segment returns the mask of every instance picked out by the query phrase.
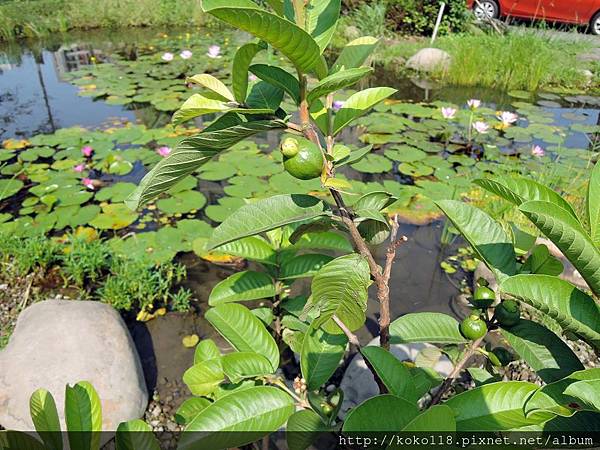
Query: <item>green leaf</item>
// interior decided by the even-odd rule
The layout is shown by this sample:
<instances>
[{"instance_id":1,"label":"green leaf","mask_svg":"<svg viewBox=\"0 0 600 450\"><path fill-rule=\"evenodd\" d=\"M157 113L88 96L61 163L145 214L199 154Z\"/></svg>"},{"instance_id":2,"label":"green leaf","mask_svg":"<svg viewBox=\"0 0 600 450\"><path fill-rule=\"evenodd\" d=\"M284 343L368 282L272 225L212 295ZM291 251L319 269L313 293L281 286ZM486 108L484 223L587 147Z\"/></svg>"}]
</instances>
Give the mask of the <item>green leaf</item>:
<instances>
[{"instance_id":1,"label":"green leaf","mask_svg":"<svg viewBox=\"0 0 600 450\"><path fill-rule=\"evenodd\" d=\"M337 134L352 121L365 114L373 107L393 94L398 90L387 87L378 87L376 88L369 88L358 92L350 96L346 101L341 109L335 114L334 123L334 135Z\"/></svg>"},{"instance_id":2,"label":"green leaf","mask_svg":"<svg viewBox=\"0 0 600 450\"><path fill-rule=\"evenodd\" d=\"M516 273L516 258L512 241L500 224L484 212L475 207L459 201L449 200L435 202L438 206L469 243L477 255L494 273L499 282Z\"/></svg>"},{"instance_id":3,"label":"green leaf","mask_svg":"<svg viewBox=\"0 0 600 450\"><path fill-rule=\"evenodd\" d=\"M578 370L582 370L583 366L575 354L558 336L543 326L531 321L521 319L518 324L508 329L501 330L504 337L513 348L545 382L549 383L565 377Z\"/></svg>"},{"instance_id":4,"label":"green leaf","mask_svg":"<svg viewBox=\"0 0 600 450\"><path fill-rule=\"evenodd\" d=\"M131 194L125 202L129 208L136 209L142 204L154 198L171 187L204 164L221 151L257 133L287 127L283 121L273 120L275 121L256 121L242 124L219 130L208 132L203 132L195 136L183 139L169 156L161 160L149 173L144 176L136 190Z\"/></svg>"},{"instance_id":5,"label":"green leaf","mask_svg":"<svg viewBox=\"0 0 600 450\"><path fill-rule=\"evenodd\" d=\"M328 76L320 81L309 93L307 99L310 105L315 100L331 93L351 86L366 76L372 73L373 69L369 67L363 67L344 70Z\"/></svg>"},{"instance_id":6,"label":"green leaf","mask_svg":"<svg viewBox=\"0 0 600 450\"><path fill-rule=\"evenodd\" d=\"M241 46L237 51L234 57L232 68L232 87L234 92L235 100L240 103L245 103L247 94L248 80L248 70L252 60L259 51L267 48L266 44L262 43L248 43Z\"/></svg>"},{"instance_id":7,"label":"green leaf","mask_svg":"<svg viewBox=\"0 0 600 450\"><path fill-rule=\"evenodd\" d=\"M548 246L541 244L534 247L526 261L520 269L520 273L524 274L528 273L558 276L563 272L564 268L562 262L549 253Z\"/></svg>"},{"instance_id":8,"label":"green leaf","mask_svg":"<svg viewBox=\"0 0 600 450\"><path fill-rule=\"evenodd\" d=\"M208 360L195 364L185 371L183 375L183 380L190 390L193 395L204 396L210 395L216 390L220 383L224 381L224 375L220 358Z\"/></svg>"},{"instance_id":9,"label":"green leaf","mask_svg":"<svg viewBox=\"0 0 600 450\"><path fill-rule=\"evenodd\" d=\"M247 378L253 378L273 373L274 369L271 367L271 363L263 356L257 353L251 352L235 352L224 355L222 358L223 371L232 383L237 383Z\"/></svg>"},{"instance_id":10,"label":"green leaf","mask_svg":"<svg viewBox=\"0 0 600 450\"><path fill-rule=\"evenodd\" d=\"M67 385L65 393L65 408L64 413L70 447L80 450L99 450L102 427L102 416L101 403L98 395L95 389L89 382L81 381L72 386Z\"/></svg>"},{"instance_id":11,"label":"green leaf","mask_svg":"<svg viewBox=\"0 0 600 450\"><path fill-rule=\"evenodd\" d=\"M257 440L282 426L295 411L294 401L290 396L278 388L267 386L258 386L237 391L234 395L230 395L220 398L202 411L189 423L179 441L178 450L219 449L238 447Z\"/></svg>"},{"instance_id":12,"label":"green leaf","mask_svg":"<svg viewBox=\"0 0 600 450\"><path fill-rule=\"evenodd\" d=\"M493 193L518 206L528 201L546 201L555 204L569 212L573 217L577 217L570 204L561 196L553 190L535 181L525 178L497 177L492 179L480 179L474 180L474 183Z\"/></svg>"},{"instance_id":13,"label":"green leaf","mask_svg":"<svg viewBox=\"0 0 600 450\"><path fill-rule=\"evenodd\" d=\"M518 275L505 280L500 286L501 291L518 299L530 305L548 315L559 323L564 330L573 332L597 348L600 348L600 333L596 330L600 330L600 308L591 297L566 281L553 276L543 275Z\"/></svg>"},{"instance_id":14,"label":"green leaf","mask_svg":"<svg viewBox=\"0 0 600 450\"><path fill-rule=\"evenodd\" d=\"M391 394L414 403L418 401L416 395L416 389L408 368L392 354L388 351L381 347L373 346L362 347L361 352L363 356L371 365L383 383Z\"/></svg>"},{"instance_id":15,"label":"green leaf","mask_svg":"<svg viewBox=\"0 0 600 450\"><path fill-rule=\"evenodd\" d=\"M296 66L304 72L309 72L317 62L320 57L320 50L318 45L312 37L305 31L289 21L263 10L257 9L257 5L250 2L232 2L228 0L204 0L202 6L205 11L234 27L248 32L270 44L284 55Z\"/></svg>"},{"instance_id":16,"label":"green leaf","mask_svg":"<svg viewBox=\"0 0 600 450\"><path fill-rule=\"evenodd\" d=\"M401 430L409 424L420 412L415 404L390 394L386 394L370 398L351 410L349 414L347 415L342 428L342 432L372 432L395 431Z\"/></svg>"},{"instance_id":17,"label":"green leaf","mask_svg":"<svg viewBox=\"0 0 600 450\"><path fill-rule=\"evenodd\" d=\"M206 312L205 317L234 348L240 352L255 352L267 358L270 362L273 370L276 370L279 364L279 351L276 342L260 320L251 313L249 309L242 305L234 303L227 303L210 309Z\"/></svg>"},{"instance_id":18,"label":"green leaf","mask_svg":"<svg viewBox=\"0 0 600 450\"><path fill-rule=\"evenodd\" d=\"M600 411L600 380L596 379L597 380L589 380L579 381L571 384L565 389L564 394L572 397L578 400L577 402L579 406L585 408L586 410L590 410L598 412Z\"/></svg>"},{"instance_id":19,"label":"green leaf","mask_svg":"<svg viewBox=\"0 0 600 450\"><path fill-rule=\"evenodd\" d=\"M303 379L305 379L309 390L316 390L331 377L337 368L345 352L348 339L344 334L330 334L323 330L314 326L314 323L305 334L300 357L300 361Z\"/></svg>"},{"instance_id":20,"label":"green leaf","mask_svg":"<svg viewBox=\"0 0 600 450\"><path fill-rule=\"evenodd\" d=\"M586 205L587 207L587 216L590 234L592 240L599 249L600 247L600 201L597 200L600 199L600 164L596 163L594 167L589 181Z\"/></svg>"},{"instance_id":21,"label":"green leaf","mask_svg":"<svg viewBox=\"0 0 600 450\"><path fill-rule=\"evenodd\" d=\"M282 262L278 279L294 279L313 276L320 270L322 266L334 259L328 255L318 254L309 254L305 254L293 257Z\"/></svg>"},{"instance_id":22,"label":"green leaf","mask_svg":"<svg viewBox=\"0 0 600 450\"><path fill-rule=\"evenodd\" d=\"M220 358L221 356L220 350L212 339L204 339L198 343L195 349L194 360L194 364L198 364L208 360Z\"/></svg>"},{"instance_id":23,"label":"green leaf","mask_svg":"<svg viewBox=\"0 0 600 450\"><path fill-rule=\"evenodd\" d=\"M600 367L574 372L567 377L546 385L534 393L527 401L525 408L526 415L541 411L548 411L563 416L572 416L578 409L574 408L575 404L581 407L574 397L567 395L566 391L570 385L584 380L595 381L600 381Z\"/></svg>"},{"instance_id":24,"label":"green leaf","mask_svg":"<svg viewBox=\"0 0 600 450\"><path fill-rule=\"evenodd\" d=\"M335 167L340 167L349 164L353 164L363 159L372 150L373 146L368 144L367 146L357 150L352 151L350 155L341 159L335 163Z\"/></svg>"},{"instance_id":25,"label":"green leaf","mask_svg":"<svg viewBox=\"0 0 600 450\"><path fill-rule=\"evenodd\" d=\"M360 197L353 206L354 211L360 214L359 211L368 211L373 210L378 212L386 208L395 202L398 199L386 192L382 191L374 191Z\"/></svg>"},{"instance_id":26,"label":"green leaf","mask_svg":"<svg viewBox=\"0 0 600 450\"><path fill-rule=\"evenodd\" d=\"M286 437L289 450L305 450L317 439L320 433L326 431L327 428L318 414L313 411L308 409L304 409L296 412L288 419L286 430Z\"/></svg>"},{"instance_id":27,"label":"green leaf","mask_svg":"<svg viewBox=\"0 0 600 450\"><path fill-rule=\"evenodd\" d=\"M271 111L271 115L279 106L283 99L284 91L280 88L264 81L259 81L253 85L247 97L246 102L250 108L259 109L266 111Z\"/></svg>"},{"instance_id":28,"label":"green leaf","mask_svg":"<svg viewBox=\"0 0 600 450\"><path fill-rule=\"evenodd\" d=\"M177 125L199 116L207 114L211 114L225 112L232 109L232 106L220 100L210 98L198 93L190 96L174 114L172 120L173 124Z\"/></svg>"},{"instance_id":29,"label":"green leaf","mask_svg":"<svg viewBox=\"0 0 600 450\"><path fill-rule=\"evenodd\" d=\"M263 199L243 206L219 225L214 231L208 246L211 249L247 236L255 235L264 232L292 223L303 221L330 214L328 207L319 199L310 195L298 194L283 194Z\"/></svg>"},{"instance_id":30,"label":"green leaf","mask_svg":"<svg viewBox=\"0 0 600 450\"><path fill-rule=\"evenodd\" d=\"M214 93L220 96L223 101L235 101L234 97L225 84L215 77L209 74L198 74L193 76L186 79L186 83L191 83L199 85L208 89Z\"/></svg>"},{"instance_id":31,"label":"green leaf","mask_svg":"<svg viewBox=\"0 0 600 450\"><path fill-rule=\"evenodd\" d=\"M449 407L445 405L436 405L427 409L412 420L402 431L407 432L452 432L456 431L456 421L454 417L454 411Z\"/></svg>"},{"instance_id":32,"label":"green leaf","mask_svg":"<svg viewBox=\"0 0 600 450\"><path fill-rule=\"evenodd\" d=\"M352 332L364 325L368 294L368 288L371 283L369 267L366 259L358 254L355 253L339 257L324 265L313 278L311 286L312 295L306 304L303 315L309 314L312 310L320 311L320 317L315 321L317 326L322 326L325 331L332 334L340 334L341 330L332 318L335 314Z\"/></svg>"},{"instance_id":33,"label":"green leaf","mask_svg":"<svg viewBox=\"0 0 600 450\"><path fill-rule=\"evenodd\" d=\"M266 3L271 6L271 7L279 16L283 16L284 14L284 0L266 0Z\"/></svg>"},{"instance_id":34,"label":"green leaf","mask_svg":"<svg viewBox=\"0 0 600 450\"><path fill-rule=\"evenodd\" d=\"M26 432L7 430L0 431L0 448L3 450L48 450L42 443Z\"/></svg>"},{"instance_id":35,"label":"green leaf","mask_svg":"<svg viewBox=\"0 0 600 450\"><path fill-rule=\"evenodd\" d=\"M452 397L444 403L455 411L456 431L503 431L541 423L539 418L526 418L523 412L524 405L528 397L539 387L532 383L517 381L511 381L487 384Z\"/></svg>"},{"instance_id":36,"label":"green leaf","mask_svg":"<svg viewBox=\"0 0 600 450\"><path fill-rule=\"evenodd\" d=\"M340 12L341 4L341 0L311 0L307 5L305 9L305 27L309 34L311 34L319 47L322 54L331 40L336 28Z\"/></svg>"},{"instance_id":37,"label":"green leaf","mask_svg":"<svg viewBox=\"0 0 600 450\"><path fill-rule=\"evenodd\" d=\"M413 313L407 314L393 321L390 325L390 341L393 343L400 343L423 342L445 344L458 344L467 342L460 332L458 322L452 317L441 313L426 312L422 313Z\"/></svg>"},{"instance_id":38,"label":"green leaf","mask_svg":"<svg viewBox=\"0 0 600 450\"><path fill-rule=\"evenodd\" d=\"M62 450L63 446L59 417L54 399L50 392L44 389L38 389L30 396L30 411L32 420L36 430L46 446L50 450Z\"/></svg>"},{"instance_id":39,"label":"green leaf","mask_svg":"<svg viewBox=\"0 0 600 450\"><path fill-rule=\"evenodd\" d=\"M202 411L212 403L211 401L205 398L197 397L191 397L186 399L177 410L174 417L176 422L181 425L185 425L189 423Z\"/></svg>"},{"instance_id":40,"label":"green leaf","mask_svg":"<svg viewBox=\"0 0 600 450\"><path fill-rule=\"evenodd\" d=\"M214 306L225 303L240 301L247 301L273 297L276 295L276 288L271 277L265 273L252 271L244 271L235 273L217 284L210 293L209 300L209 305Z\"/></svg>"},{"instance_id":41,"label":"green leaf","mask_svg":"<svg viewBox=\"0 0 600 450\"><path fill-rule=\"evenodd\" d=\"M136 419L121 423L120 423L117 429L115 438L116 440L116 450L136 450L140 449L149 450L160 450L160 446L154 434L150 425L140 419Z\"/></svg>"},{"instance_id":42,"label":"green leaf","mask_svg":"<svg viewBox=\"0 0 600 450\"><path fill-rule=\"evenodd\" d=\"M240 257L251 260L258 261L269 264L274 264L275 252L271 245L263 238L259 236L249 236L223 245L219 247L219 253L223 253Z\"/></svg>"},{"instance_id":43,"label":"green leaf","mask_svg":"<svg viewBox=\"0 0 600 450\"><path fill-rule=\"evenodd\" d=\"M596 247L579 222L565 210L549 202L537 201L523 203L519 208L534 224L544 234L560 249L565 256L575 267L596 295L600 295L600 250Z\"/></svg>"},{"instance_id":44,"label":"green leaf","mask_svg":"<svg viewBox=\"0 0 600 450\"><path fill-rule=\"evenodd\" d=\"M299 91L300 89L298 81L295 77L288 72L276 66L261 64L254 64L248 68L252 73L262 80L287 92L297 105L300 103Z\"/></svg>"},{"instance_id":45,"label":"green leaf","mask_svg":"<svg viewBox=\"0 0 600 450\"><path fill-rule=\"evenodd\" d=\"M344 69L349 69L361 66L372 52L378 42L378 39L370 36L365 36L356 39L347 44L343 49L332 67L330 73L334 73Z\"/></svg>"}]
</instances>

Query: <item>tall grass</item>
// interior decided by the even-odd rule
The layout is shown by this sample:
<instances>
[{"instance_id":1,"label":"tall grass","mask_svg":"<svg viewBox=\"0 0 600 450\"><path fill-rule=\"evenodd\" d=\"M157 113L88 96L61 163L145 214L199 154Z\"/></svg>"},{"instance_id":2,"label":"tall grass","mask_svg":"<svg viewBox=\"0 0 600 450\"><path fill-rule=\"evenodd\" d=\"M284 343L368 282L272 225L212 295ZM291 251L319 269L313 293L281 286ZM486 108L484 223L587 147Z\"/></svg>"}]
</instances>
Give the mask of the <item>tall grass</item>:
<instances>
[{"instance_id":1,"label":"tall grass","mask_svg":"<svg viewBox=\"0 0 600 450\"><path fill-rule=\"evenodd\" d=\"M197 25L203 22L200 0L6 0L0 2L0 41L23 37L36 37L58 32L64 32L72 29L115 28L134 26L174 26Z\"/></svg>"},{"instance_id":2,"label":"tall grass","mask_svg":"<svg viewBox=\"0 0 600 450\"><path fill-rule=\"evenodd\" d=\"M556 86L580 87L585 81L585 76L581 73L582 63L576 59L576 54L589 49L589 44L584 42L574 42L537 34L533 33L512 33L502 36L484 34L480 35L464 35L444 36L438 43L439 47L449 52L452 57L452 63L448 72L442 76L450 84L466 86L482 86L506 89L520 89L531 91Z\"/></svg>"}]
</instances>

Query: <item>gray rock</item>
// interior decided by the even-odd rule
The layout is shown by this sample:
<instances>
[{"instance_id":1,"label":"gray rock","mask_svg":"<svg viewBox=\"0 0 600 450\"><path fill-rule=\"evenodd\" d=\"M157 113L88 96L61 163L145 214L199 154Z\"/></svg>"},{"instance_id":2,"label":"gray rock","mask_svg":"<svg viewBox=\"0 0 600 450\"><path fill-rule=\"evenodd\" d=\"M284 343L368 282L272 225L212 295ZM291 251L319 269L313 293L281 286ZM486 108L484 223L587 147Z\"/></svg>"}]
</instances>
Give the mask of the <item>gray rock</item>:
<instances>
[{"instance_id":1,"label":"gray rock","mask_svg":"<svg viewBox=\"0 0 600 450\"><path fill-rule=\"evenodd\" d=\"M141 366L137 352L128 330L118 313L111 306L99 302L83 301L48 300L28 307L19 315L14 332L7 347L0 353L0 424L8 429L23 430L32 430L33 426L29 412L29 397L37 388L45 388L51 392L56 402L63 429L65 424L63 414L65 385L88 380L96 389L102 402L103 430L114 431L120 422L142 417L148 403L148 396Z\"/></svg>"},{"instance_id":2,"label":"gray rock","mask_svg":"<svg viewBox=\"0 0 600 450\"><path fill-rule=\"evenodd\" d=\"M349 410L366 400L379 394L379 390L376 382L371 372L367 366L362 355L357 354L350 363L343 376L340 387L344 392L344 397L340 412L342 419ZM395 357L401 361L415 361L424 349L434 349L435 346L425 343L413 343L409 344L391 344L390 351ZM453 366L451 362L444 354L437 361L432 368L445 377L451 373ZM377 337L371 341L368 345L379 345L379 338Z\"/></svg>"},{"instance_id":3,"label":"gray rock","mask_svg":"<svg viewBox=\"0 0 600 450\"><path fill-rule=\"evenodd\" d=\"M493 273L483 262L479 262L474 273L473 279L474 283L473 290L474 291L476 287L476 283L479 278L483 278L487 281L489 285L488 287L498 294L498 284L495 277Z\"/></svg>"},{"instance_id":4,"label":"gray rock","mask_svg":"<svg viewBox=\"0 0 600 450\"><path fill-rule=\"evenodd\" d=\"M434 48L425 48L420 50L414 55L406 61L406 67L413 70L423 72L432 72L437 70L448 71L451 62L451 58L449 54L442 50Z\"/></svg>"}]
</instances>

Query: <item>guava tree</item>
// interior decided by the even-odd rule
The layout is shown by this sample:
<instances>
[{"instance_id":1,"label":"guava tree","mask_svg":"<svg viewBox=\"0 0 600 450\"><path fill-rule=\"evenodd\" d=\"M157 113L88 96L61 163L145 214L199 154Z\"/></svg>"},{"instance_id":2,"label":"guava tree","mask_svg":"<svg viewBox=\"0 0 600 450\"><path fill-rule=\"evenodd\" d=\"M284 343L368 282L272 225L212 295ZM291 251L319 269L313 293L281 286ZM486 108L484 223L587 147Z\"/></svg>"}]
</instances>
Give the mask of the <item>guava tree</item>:
<instances>
[{"instance_id":1,"label":"guava tree","mask_svg":"<svg viewBox=\"0 0 600 450\"><path fill-rule=\"evenodd\" d=\"M385 191L370 192L348 206L341 194L352 186L336 176L336 170L365 156L371 148L352 150L336 141L343 129L396 91L386 87L369 88L352 94L342 105L334 105L334 94L357 83L373 71L364 65L378 40L366 36L348 43L331 65L322 56L334 33L340 12L340 0L269 0L269 10L249 0L203 0L203 10L233 27L249 32L258 39L238 48L231 69L231 88L209 74L198 74L187 80L203 89L189 98L172 118L178 124L207 113L220 116L197 135L183 139L172 153L147 174L127 203L134 209L151 200L231 146L258 133L278 130L283 134L280 149L285 170L300 179L318 178L330 194L326 197L297 193L250 200L215 229L204 251L238 255L257 262L261 270L239 272L220 282L211 293L206 318L235 350L223 355L212 340L201 341L196 349L194 365L183 376L194 396L183 404L176 416L187 428L180 442L181 449L234 447L254 441L284 425L290 432L288 442L292 449L306 448L317 432L332 430L350 433L381 431L461 431L536 430L568 428L571 418L585 423L597 421L597 404L570 388L580 382L598 383L600 372L586 370L560 336L539 324L519 318L519 301L527 302L567 330L595 345L600 317L593 299L551 275L542 275L548 266L539 262L541 251L534 252L522 266L517 262L512 239L496 221L475 207L452 200L438 204L471 245L477 256L491 268L509 298L497 304L497 294L481 283L473 300L474 312L460 324L452 316L436 313L407 314L391 323L389 281L396 250L406 238L398 235L398 222L384 213L395 197ZM361 353L378 384L381 393L352 409L342 422L338 416L343 394L339 389L327 393L323 388L348 350ZM455 363L453 372L444 380L425 370L402 363L389 352L390 343L427 342L439 346ZM549 385L542 389L530 382L496 382L495 367L510 362L514 352L506 348L483 348L483 342L490 332L498 333ZM534 182L508 180L492 190L519 205L527 216L540 217L538 201L559 202L561 196ZM369 287L372 283L379 306L379 346L362 346L354 333L365 324ZM477 352L488 358L487 370L477 368L478 387L446 400L449 389ZM577 306L546 296L516 292L510 283L521 286L521 277L542 283L561 283L561 295L574 294ZM277 373L287 346L300 356L301 375L291 390ZM273 65L251 64L256 55L270 46L288 59L295 73ZM581 236L582 252L576 259L586 265L599 259L597 243ZM290 297L290 285L297 278L312 278L310 297ZM586 233L562 202L557 214L581 234ZM297 119L280 107L286 94L297 106ZM387 241L384 261L378 262L370 249ZM268 307L249 309L242 302L269 298ZM547 234L568 246L570 232L556 236L553 231ZM593 206L589 223L598 228L597 208ZM336 258L318 252L325 249L346 253ZM538 207L535 214L523 209L530 199ZM346 234L353 246L347 249L339 238ZM592 282L599 275L599 261L590 274ZM593 191L597 194L600 181L596 171ZM261 80L249 86L250 72ZM432 394L424 406L420 400L431 390Z\"/></svg>"}]
</instances>

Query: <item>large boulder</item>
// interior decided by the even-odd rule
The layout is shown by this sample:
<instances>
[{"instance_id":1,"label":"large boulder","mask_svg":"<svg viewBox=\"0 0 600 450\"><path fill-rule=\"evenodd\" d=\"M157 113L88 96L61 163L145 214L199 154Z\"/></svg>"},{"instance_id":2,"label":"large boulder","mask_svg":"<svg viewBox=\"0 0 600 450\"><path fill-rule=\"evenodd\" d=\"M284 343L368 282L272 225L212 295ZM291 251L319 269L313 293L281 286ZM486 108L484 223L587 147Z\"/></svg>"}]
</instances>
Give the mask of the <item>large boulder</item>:
<instances>
[{"instance_id":1,"label":"large boulder","mask_svg":"<svg viewBox=\"0 0 600 450\"><path fill-rule=\"evenodd\" d=\"M442 50L434 48L425 48L420 50L406 61L406 67L413 70L421 72L447 71L450 66L451 58L449 54Z\"/></svg>"},{"instance_id":2,"label":"large boulder","mask_svg":"<svg viewBox=\"0 0 600 450\"><path fill-rule=\"evenodd\" d=\"M48 300L30 306L20 314L13 334L6 348L0 352L0 424L8 429L21 430L34 430L29 411L29 396L40 387L50 391L55 398L64 430L63 409L66 383L73 384L79 381L89 381L96 389L102 402L103 430L114 431L120 422L142 417L147 406L148 396L141 366L135 346L125 325L120 316L111 306L99 302L82 301Z\"/></svg>"}]
</instances>

